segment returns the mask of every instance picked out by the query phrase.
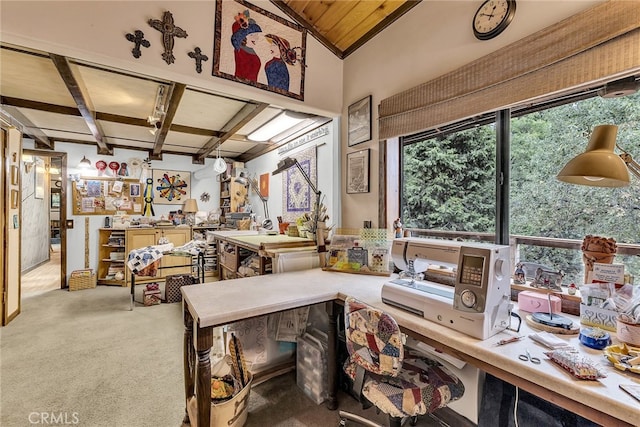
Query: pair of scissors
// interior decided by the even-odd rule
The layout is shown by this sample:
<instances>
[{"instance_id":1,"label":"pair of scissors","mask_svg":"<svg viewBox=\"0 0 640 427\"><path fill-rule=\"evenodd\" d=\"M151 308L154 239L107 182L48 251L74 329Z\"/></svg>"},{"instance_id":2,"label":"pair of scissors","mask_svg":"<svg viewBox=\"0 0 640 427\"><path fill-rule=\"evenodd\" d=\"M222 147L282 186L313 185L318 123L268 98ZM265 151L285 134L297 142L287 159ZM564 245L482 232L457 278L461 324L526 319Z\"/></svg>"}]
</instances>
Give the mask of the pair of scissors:
<instances>
[{"instance_id":1,"label":"pair of scissors","mask_svg":"<svg viewBox=\"0 0 640 427\"><path fill-rule=\"evenodd\" d=\"M527 354L521 354L517 357L521 360L525 361L529 361L534 364L540 364L541 362L540 358L536 357L532 357L527 348L526 353Z\"/></svg>"}]
</instances>

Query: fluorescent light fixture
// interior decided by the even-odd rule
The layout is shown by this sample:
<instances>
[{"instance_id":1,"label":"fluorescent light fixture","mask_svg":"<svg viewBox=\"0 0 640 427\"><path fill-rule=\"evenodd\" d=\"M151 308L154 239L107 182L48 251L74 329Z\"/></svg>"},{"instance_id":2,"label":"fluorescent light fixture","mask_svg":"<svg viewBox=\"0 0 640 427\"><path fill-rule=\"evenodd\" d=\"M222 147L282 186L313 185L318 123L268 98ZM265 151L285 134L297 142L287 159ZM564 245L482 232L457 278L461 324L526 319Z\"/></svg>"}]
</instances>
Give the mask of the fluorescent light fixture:
<instances>
[{"instance_id":1,"label":"fluorescent light fixture","mask_svg":"<svg viewBox=\"0 0 640 427\"><path fill-rule=\"evenodd\" d=\"M264 142L268 141L275 136L284 132L308 118L308 116L288 111L283 111L272 119L261 126L247 136L248 139L255 142Z\"/></svg>"},{"instance_id":2,"label":"fluorescent light fixture","mask_svg":"<svg viewBox=\"0 0 640 427\"><path fill-rule=\"evenodd\" d=\"M625 160L627 155L631 169L636 164L627 153L618 156L614 151L618 127L614 125L598 125L594 129L585 152L575 157L567 163L557 176L558 180L573 184L603 187L620 187L629 185L630 181L628 166Z\"/></svg>"},{"instance_id":3,"label":"fluorescent light fixture","mask_svg":"<svg viewBox=\"0 0 640 427\"><path fill-rule=\"evenodd\" d=\"M83 154L83 158L79 163L78 168L82 169L86 169L90 167L91 166L91 162Z\"/></svg>"}]
</instances>

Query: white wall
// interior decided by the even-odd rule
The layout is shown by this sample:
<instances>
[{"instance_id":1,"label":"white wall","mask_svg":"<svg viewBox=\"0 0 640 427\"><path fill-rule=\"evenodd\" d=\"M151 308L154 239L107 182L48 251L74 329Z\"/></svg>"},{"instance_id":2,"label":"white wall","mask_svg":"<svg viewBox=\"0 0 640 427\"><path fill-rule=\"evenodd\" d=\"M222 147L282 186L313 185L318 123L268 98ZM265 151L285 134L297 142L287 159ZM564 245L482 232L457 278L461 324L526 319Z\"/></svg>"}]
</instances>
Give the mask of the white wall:
<instances>
[{"instance_id":1,"label":"white wall","mask_svg":"<svg viewBox=\"0 0 640 427\"><path fill-rule=\"evenodd\" d=\"M340 114L342 107L342 62L309 34L307 38L304 102L253 87L212 76L215 5L213 1L20 1L3 0L1 4L0 33L3 42L24 46L152 76L174 80L182 83L297 110L331 117ZM150 19L160 19L164 11L171 11L176 25L188 32L187 39L176 39L174 47L175 63L168 66L161 57L162 51L161 34L146 23ZM133 58L131 51L133 44L125 39L125 34L141 29L152 47L142 49L142 56L138 59ZM194 62L185 55L197 46L210 58L203 64L203 71L199 75L195 70ZM291 21L277 7L265 0L252 0L251 3Z\"/></svg>"},{"instance_id":2,"label":"white wall","mask_svg":"<svg viewBox=\"0 0 640 427\"><path fill-rule=\"evenodd\" d=\"M343 227L360 227L363 220L372 219L374 227L389 227L390 224L377 224L377 215L372 218L371 212L378 212L379 171L378 132L378 106L381 100L447 73L533 33L602 2L602 0L580 1L518 0L515 17L509 27L500 36L488 41L478 41L473 35L471 27L472 18L482 1L463 0L459 1L423 1L354 53L344 60L343 118L347 116L347 106L371 93L373 100L373 128L371 141L347 148L346 143L342 143L342 157L346 158L346 153L371 147L371 171L370 192L366 194L347 194L342 184ZM342 140L346 142L347 124L346 119L342 129ZM341 175L345 176L344 166Z\"/></svg>"},{"instance_id":3,"label":"white wall","mask_svg":"<svg viewBox=\"0 0 640 427\"><path fill-rule=\"evenodd\" d=\"M300 137L290 142L309 141L291 150L280 154L277 149L244 164L250 175L259 179L260 174L269 173L269 193L268 206L271 219L274 223L274 229L277 229L277 216L283 216L282 202L283 198L283 173L273 176L271 174L280 160L286 157L296 158L296 154L311 147L316 146L317 162L317 187L324 197L323 202L328 210L329 220L327 225L339 224L341 211L339 199L339 188L340 180L339 175L335 173L336 164L339 160L339 142L335 139L339 131L340 122L336 119L320 128L326 129L328 133L312 140L307 136ZM250 202L256 215L264 217L263 206L255 192L250 191Z\"/></svg>"},{"instance_id":4,"label":"white wall","mask_svg":"<svg viewBox=\"0 0 640 427\"><path fill-rule=\"evenodd\" d=\"M74 219L74 229L67 229L67 247L71 251L67 259L67 269L68 275L74 270L84 268L84 250L85 232L84 228L85 218L88 217L90 222L89 246L90 250L90 268L97 268L98 262L98 235L97 230L104 225L104 215L73 215L71 183L68 179L67 198L67 219ZM76 167L85 155L94 166L97 160L126 162L131 158L144 158L143 152L133 150L115 149L113 156L101 156L96 154L95 146L66 143L56 143L55 150L67 153L67 174L74 174L79 173L83 176L98 176L98 171L93 167L87 170L81 170ZM220 185L215 180L215 174L209 174L207 178L197 179L191 173L191 198L196 198L200 211L216 211L219 207L219 193ZM193 165L189 156L164 155L162 161L151 161L151 168L193 172L205 168L212 168L214 159L205 159L205 165ZM168 215L170 211L181 209L182 205L166 205L154 204L155 219ZM200 196L204 191L210 194L210 201L206 203L200 200ZM24 140L24 148L33 148L33 140ZM133 214L133 218L141 216Z\"/></svg>"}]
</instances>

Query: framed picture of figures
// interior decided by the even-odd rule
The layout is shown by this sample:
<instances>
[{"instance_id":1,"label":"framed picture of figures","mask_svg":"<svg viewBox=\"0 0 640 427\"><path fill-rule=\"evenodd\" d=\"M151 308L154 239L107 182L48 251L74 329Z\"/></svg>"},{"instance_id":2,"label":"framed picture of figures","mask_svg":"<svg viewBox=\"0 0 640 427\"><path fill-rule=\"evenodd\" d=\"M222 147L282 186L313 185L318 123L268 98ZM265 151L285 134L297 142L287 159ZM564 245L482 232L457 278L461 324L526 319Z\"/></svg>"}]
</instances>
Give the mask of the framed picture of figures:
<instances>
[{"instance_id":1,"label":"framed picture of figures","mask_svg":"<svg viewBox=\"0 0 640 427\"><path fill-rule=\"evenodd\" d=\"M307 30L298 24L291 22L243 0L216 0L214 43L213 75L277 93L300 100L304 100L304 87L306 40Z\"/></svg>"}]
</instances>

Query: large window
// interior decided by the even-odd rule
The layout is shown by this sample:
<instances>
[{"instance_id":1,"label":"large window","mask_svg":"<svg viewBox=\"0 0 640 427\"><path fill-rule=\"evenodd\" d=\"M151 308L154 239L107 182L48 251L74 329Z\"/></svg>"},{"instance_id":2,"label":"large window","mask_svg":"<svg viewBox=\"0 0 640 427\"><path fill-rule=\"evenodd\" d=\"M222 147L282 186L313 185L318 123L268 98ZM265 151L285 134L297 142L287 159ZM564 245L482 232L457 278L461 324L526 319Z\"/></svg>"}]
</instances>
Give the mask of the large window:
<instances>
[{"instance_id":1,"label":"large window","mask_svg":"<svg viewBox=\"0 0 640 427\"><path fill-rule=\"evenodd\" d=\"M617 142L621 148L640 158L640 93L616 98L600 98L595 91L537 105L513 109L510 124L510 134L503 140L510 141L509 222L509 235L581 240L588 234L615 238L618 243L640 243L640 181L632 176L631 186L619 188L588 187L562 183L555 177L566 162L586 149L592 127L601 124L615 124L619 126ZM469 121L451 126L449 131L438 130L404 138L402 146L402 173L401 210L405 224L412 228L474 232L495 232L495 213L496 129L494 116L483 117L488 124L476 125ZM550 246L519 245L518 260L540 263L566 273L564 283L581 283L583 279L583 265L580 251ZM615 262L624 263L632 273L640 274L640 257L616 257Z\"/></svg>"},{"instance_id":2,"label":"large window","mask_svg":"<svg viewBox=\"0 0 640 427\"><path fill-rule=\"evenodd\" d=\"M423 140L420 136L403 140L402 217L407 227L458 231L495 232L495 126L491 123Z\"/></svg>"}]
</instances>

